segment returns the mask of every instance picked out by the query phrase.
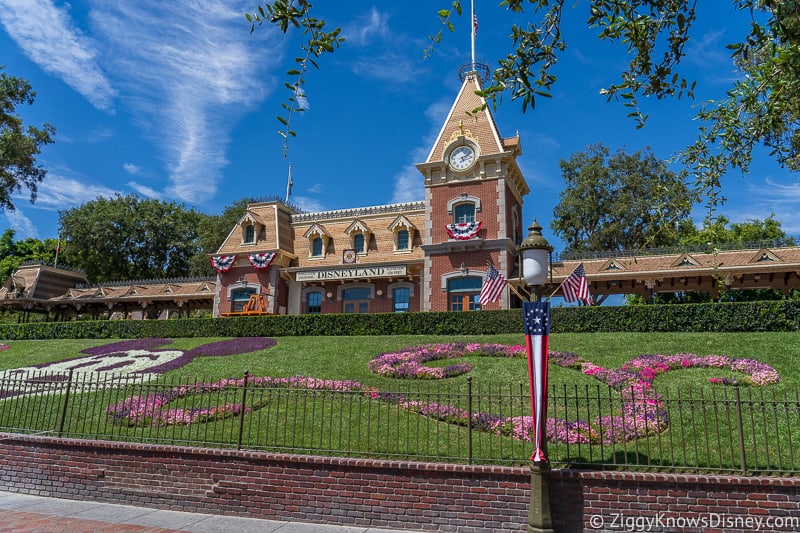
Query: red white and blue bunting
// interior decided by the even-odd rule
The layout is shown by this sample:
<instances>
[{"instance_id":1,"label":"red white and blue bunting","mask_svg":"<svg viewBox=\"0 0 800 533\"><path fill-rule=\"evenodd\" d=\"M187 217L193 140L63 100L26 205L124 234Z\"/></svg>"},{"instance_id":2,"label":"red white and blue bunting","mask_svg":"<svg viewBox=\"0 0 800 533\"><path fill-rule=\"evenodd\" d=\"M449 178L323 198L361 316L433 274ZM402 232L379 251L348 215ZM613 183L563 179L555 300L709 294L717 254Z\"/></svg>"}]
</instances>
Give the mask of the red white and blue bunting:
<instances>
[{"instance_id":1,"label":"red white and blue bunting","mask_svg":"<svg viewBox=\"0 0 800 533\"><path fill-rule=\"evenodd\" d=\"M216 257L212 256L210 259L211 265L219 272L223 273L228 271L231 269L237 258L236 255L225 255Z\"/></svg>"},{"instance_id":2,"label":"red white and blue bunting","mask_svg":"<svg viewBox=\"0 0 800 533\"><path fill-rule=\"evenodd\" d=\"M251 264L254 268L258 270L262 270L268 268L271 263L275 258L277 254L275 251L271 253L255 253L249 255L249 260Z\"/></svg>"},{"instance_id":3,"label":"red white and blue bunting","mask_svg":"<svg viewBox=\"0 0 800 533\"><path fill-rule=\"evenodd\" d=\"M467 222L469 223L447 224L446 229L450 237L457 240L468 240L476 237L482 226L482 222Z\"/></svg>"}]
</instances>

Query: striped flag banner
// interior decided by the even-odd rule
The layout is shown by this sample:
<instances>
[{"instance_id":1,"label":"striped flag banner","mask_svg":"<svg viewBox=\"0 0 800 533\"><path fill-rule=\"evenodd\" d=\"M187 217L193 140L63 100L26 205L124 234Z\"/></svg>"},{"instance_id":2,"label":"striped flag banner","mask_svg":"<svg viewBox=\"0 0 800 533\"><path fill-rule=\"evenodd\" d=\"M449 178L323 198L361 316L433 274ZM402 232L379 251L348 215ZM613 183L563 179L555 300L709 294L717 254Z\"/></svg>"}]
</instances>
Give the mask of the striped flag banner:
<instances>
[{"instance_id":1,"label":"striped flag banner","mask_svg":"<svg viewBox=\"0 0 800 533\"><path fill-rule=\"evenodd\" d=\"M530 459L534 462L546 462L545 439L547 408L548 354L550 313L550 302L523 302L522 306L525 332L531 402L532 406L532 424L534 451Z\"/></svg>"}]
</instances>

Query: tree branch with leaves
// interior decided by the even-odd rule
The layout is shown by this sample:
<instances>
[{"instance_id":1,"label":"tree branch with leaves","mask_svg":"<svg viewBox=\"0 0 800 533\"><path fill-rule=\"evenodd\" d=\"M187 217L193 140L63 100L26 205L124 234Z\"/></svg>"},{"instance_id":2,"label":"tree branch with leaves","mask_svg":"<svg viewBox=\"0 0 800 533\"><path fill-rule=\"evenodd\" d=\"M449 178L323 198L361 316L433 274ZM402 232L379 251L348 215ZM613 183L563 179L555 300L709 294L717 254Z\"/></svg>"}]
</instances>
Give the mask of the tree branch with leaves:
<instances>
[{"instance_id":1,"label":"tree branch with leaves","mask_svg":"<svg viewBox=\"0 0 800 533\"><path fill-rule=\"evenodd\" d=\"M27 80L0 72L0 212L16 210L12 198L25 187L30 193L30 202L35 202L38 191L38 184L42 182L46 174L46 170L37 164L36 156L40 154L42 146L53 142L52 138L55 133L55 127L45 122L41 127L29 126L25 128L22 118L16 113L17 107L23 104L33 105L36 94ZM0 66L0 71L4 70L4 66Z\"/></svg>"},{"instance_id":2,"label":"tree branch with leaves","mask_svg":"<svg viewBox=\"0 0 800 533\"><path fill-rule=\"evenodd\" d=\"M304 87L309 66L319 69L318 59L324 54L334 52L345 39L341 35L341 27L326 32L325 21L311 16L312 4L306 0L277 0L258 7L255 12L246 14L246 18L251 24L251 34L255 29L255 25L270 24L278 28L285 34L292 28L300 30L305 39L301 47L303 54L294 58L295 67L285 72L289 81L284 82L284 86L290 93L286 102L281 104L286 114L276 117L283 127L278 133L283 137L283 157L287 157L290 137L296 137L296 133L292 128L291 124L294 114L305 110L304 100L306 95Z\"/></svg>"}]
</instances>

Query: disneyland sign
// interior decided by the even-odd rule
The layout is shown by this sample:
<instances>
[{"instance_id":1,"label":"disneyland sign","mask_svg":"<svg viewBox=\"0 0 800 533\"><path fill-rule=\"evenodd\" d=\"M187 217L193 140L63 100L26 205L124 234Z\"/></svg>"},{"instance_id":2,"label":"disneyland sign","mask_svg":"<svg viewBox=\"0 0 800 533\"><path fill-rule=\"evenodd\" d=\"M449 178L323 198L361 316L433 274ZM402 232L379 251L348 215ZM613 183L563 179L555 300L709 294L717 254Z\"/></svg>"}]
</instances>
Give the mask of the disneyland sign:
<instances>
[{"instance_id":1,"label":"disneyland sign","mask_svg":"<svg viewBox=\"0 0 800 533\"><path fill-rule=\"evenodd\" d=\"M407 275L407 270L406 265L396 265L392 266L361 267L304 271L300 271L296 272L296 279L298 282L319 281L370 278L395 277L401 277Z\"/></svg>"}]
</instances>

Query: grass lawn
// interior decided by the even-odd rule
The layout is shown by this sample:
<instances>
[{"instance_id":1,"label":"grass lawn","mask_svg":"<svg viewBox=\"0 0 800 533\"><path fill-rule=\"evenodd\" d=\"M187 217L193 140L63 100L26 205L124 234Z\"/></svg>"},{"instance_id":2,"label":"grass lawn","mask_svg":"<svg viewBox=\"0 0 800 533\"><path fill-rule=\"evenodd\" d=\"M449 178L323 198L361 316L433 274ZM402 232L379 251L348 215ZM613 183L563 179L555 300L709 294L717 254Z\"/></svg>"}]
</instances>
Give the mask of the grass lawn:
<instances>
[{"instance_id":1,"label":"grass lawn","mask_svg":"<svg viewBox=\"0 0 800 533\"><path fill-rule=\"evenodd\" d=\"M185 366L164 374L159 381L213 380L242 377L245 371L256 377L308 376L321 379L352 380L381 391L426 391L442 404L467 408L469 400L464 392L468 378L477 394L470 412L502 413L506 416L528 415L526 358L466 357L457 361L473 364L473 371L443 380L396 379L372 374L366 364L377 355L423 344L459 341L516 345L525 342L521 335L465 336L407 336L363 337L280 337L276 346L251 353L212 357L198 357ZM336 453L344 446L357 448L353 455L417 456L462 461L470 452L464 439L466 429L365 399L363 394L344 396L300 394L296 392L265 393L254 391L248 400L264 407L245 416L244 445L290 451ZM736 469L735 430L728 398L730 388L708 383L708 377L738 377L734 372L715 369L684 369L659 375L652 385L666 396L671 428L663 434L615 446L551 445L551 457L568 464L595 463L661 465L682 464L711 469ZM776 369L782 381L776 386L747 388L752 391L796 395L800 381L800 333L595 333L591 334L555 334L550 337L550 351L573 352L599 366L614 369L642 354L711 354L758 360ZM228 442L238 429L239 417L163 429L109 427L104 408L132 393L126 390L111 397L102 392L78 395L86 402L70 409L81 421L71 422L68 431L106 438L131 438L162 442L213 442L217 437ZM776 424L767 426L764 411L751 416L745 437L753 457L768 456L752 470L800 471L800 458L795 460L792 449L800 440L797 413L784 417L779 409L768 412ZM593 399L585 405L571 405L551 397L551 415L566 419L589 419L612 411L618 396L592 377L551 363L549 384L559 391L585 391ZM0 371L78 357L82 349L116 342L112 340L61 340L53 341L10 341L8 350L0 351ZM476 461L523 463L530 444L478 432L472 437ZM188 351L221 338L185 338L154 349ZM0 428L27 427L7 418L20 410L4 409L0 401ZM700 439L709 426L721 429L716 441ZM188 410L204 399L200 396L184 398L181 405ZM51 397L39 410L58 411L58 399ZM49 427L41 413L31 417L29 425ZM683 400L688 392L693 401L678 413L675 399ZM237 400L226 393L213 401L226 404ZM784 435L760 437L760 433L783 433L765 428L786 428ZM94 405L88 398L102 394L102 405ZM429 366L446 366L453 361L433 361ZM720 398L722 403L705 401Z\"/></svg>"},{"instance_id":2,"label":"grass lawn","mask_svg":"<svg viewBox=\"0 0 800 533\"><path fill-rule=\"evenodd\" d=\"M461 336L408 336L332 337L279 337L277 346L257 352L221 357L200 357L169 374L211 379L239 377L247 370L252 376L286 376L301 375L326 379L357 380L376 387L390 387L397 384L398 380L374 375L367 368L368 361L379 354L422 344L462 341L516 345L525 343L521 335ZM598 365L608 368L618 368L626 361L643 354L674 354L683 353L727 355L738 358L751 358L772 365L781 376L781 385L794 390L800 383L800 333L593 333L589 334L557 334L550 337L550 351L573 352ZM81 349L115 342L111 340L57 340L53 341L11 341L10 349L0 353L0 370L30 366L80 356ZM446 380L453 383L461 383L470 375L475 383L495 384L525 383L527 379L526 361L522 359L500 359L481 357L472 357L464 359L474 365L474 371ZM659 386L687 385L705 386L705 370L688 369L659 376L656 382ZM597 383L593 378L550 365L550 384ZM183 338L156 349L188 350L199 345L220 340L216 338Z\"/></svg>"}]
</instances>

